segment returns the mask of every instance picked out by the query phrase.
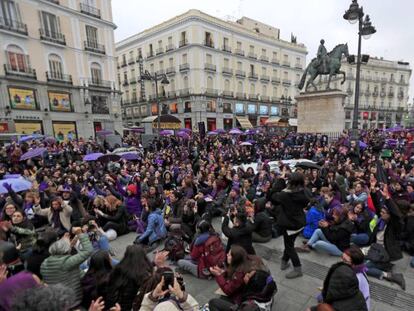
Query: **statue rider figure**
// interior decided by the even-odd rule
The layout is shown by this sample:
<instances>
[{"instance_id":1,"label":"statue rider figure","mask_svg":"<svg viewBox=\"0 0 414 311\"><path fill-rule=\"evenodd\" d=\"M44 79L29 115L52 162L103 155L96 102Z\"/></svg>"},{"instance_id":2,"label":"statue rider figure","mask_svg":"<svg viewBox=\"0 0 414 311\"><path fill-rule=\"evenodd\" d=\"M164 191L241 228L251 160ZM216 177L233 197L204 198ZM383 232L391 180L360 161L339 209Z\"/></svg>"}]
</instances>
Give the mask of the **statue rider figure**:
<instances>
[{"instance_id":1,"label":"statue rider figure","mask_svg":"<svg viewBox=\"0 0 414 311\"><path fill-rule=\"evenodd\" d=\"M319 49L318 47L317 57L319 61L319 64L322 64L322 72L325 73L327 72L327 60L328 54L327 56L327 51L324 45L325 42L324 39L321 39Z\"/></svg>"}]
</instances>

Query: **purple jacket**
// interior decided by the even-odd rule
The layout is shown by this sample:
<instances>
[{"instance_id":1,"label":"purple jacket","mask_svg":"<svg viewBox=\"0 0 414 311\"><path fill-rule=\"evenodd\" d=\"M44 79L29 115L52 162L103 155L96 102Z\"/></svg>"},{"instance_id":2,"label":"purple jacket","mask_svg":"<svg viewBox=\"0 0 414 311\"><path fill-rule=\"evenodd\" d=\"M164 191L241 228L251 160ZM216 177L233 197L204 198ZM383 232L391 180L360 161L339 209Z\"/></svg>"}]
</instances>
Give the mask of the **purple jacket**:
<instances>
[{"instance_id":1,"label":"purple jacket","mask_svg":"<svg viewBox=\"0 0 414 311\"><path fill-rule=\"evenodd\" d=\"M119 193L123 196L124 200L124 205L129 215L134 215L138 217L141 217L142 210L141 199L141 189L140 182L136 183L136 188L137 190L135 195L133 195L129 196L120 183L117 180L117 189Z\"/></svg>"},{"instance_id":2,"label":"purple jacket","mask_svg":"<svg viewBox=\"0 0 414 311\"><path fill-rule=\"evenodd\" d=\"M15 275L0 283L0 302L1 310L7 311L12 310L13 299L18 295L24 291L31 288L38 286L38 284L33 277L33 273L22 271Z\"/></svg>"}]
</instances>

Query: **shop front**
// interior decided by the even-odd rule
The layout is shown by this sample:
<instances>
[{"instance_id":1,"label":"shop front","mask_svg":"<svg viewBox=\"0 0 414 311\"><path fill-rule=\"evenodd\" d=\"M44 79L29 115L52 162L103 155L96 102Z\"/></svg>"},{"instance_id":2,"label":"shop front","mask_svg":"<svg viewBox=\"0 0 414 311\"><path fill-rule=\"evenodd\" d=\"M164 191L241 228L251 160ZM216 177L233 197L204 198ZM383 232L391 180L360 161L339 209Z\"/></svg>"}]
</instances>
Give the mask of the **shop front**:
<instances>
[{"instance_id":1,"label":"shop front","mask_svg":"<svg viewBox=\"0 0 414 311\"><path fill-rule=\"evenodd\" d=\"M44 134L42 121L26 121L16 120L14 121L15 131L16 133L29 135L32 134Z\"/></svg>"},{"instance_id":2,"label":"shop front","mask_svg":"<svg viewBox=\"0 0 414 311\"><path fill-rule=\"evenodd\" d=\"M76 122L55 121L52 124L54 135L58 141L65 141L77 139L78 136L77 131Z\"/></svg>"}]
</instances>

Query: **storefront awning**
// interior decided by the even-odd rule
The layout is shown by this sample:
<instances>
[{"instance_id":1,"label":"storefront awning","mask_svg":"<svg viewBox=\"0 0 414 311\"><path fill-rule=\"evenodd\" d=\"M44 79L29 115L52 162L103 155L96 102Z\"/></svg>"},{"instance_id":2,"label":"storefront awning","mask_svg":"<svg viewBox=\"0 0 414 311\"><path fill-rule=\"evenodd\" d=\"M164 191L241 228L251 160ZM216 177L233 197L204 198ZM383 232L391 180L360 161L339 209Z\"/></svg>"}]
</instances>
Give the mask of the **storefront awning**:
<instances>
[{"instance_id":1,"label":"storefront awning","mask_svg":"<svg viewBox=\"0 0 414 311\"><path fill-rule=\"evenodd\" d=\"M236 116L237 121L239 122L242 128L247 129L252 129L253 127L251 123L247 117L243 116Z\"/></svg>"},{"instance_id":2,"label":"storefront awning","mask_svg":"<svg viewBox=\"0 0 414 311\"><path fill-rule=\"evenodd\" d=\"M289 125L292 126L296 126L298 125L298 121L297 118L293 118L289 119Z\"/></svg>"},{"instance_id":3,"label":"storefront awning","mask_svg":"<svg viewBox=\"0 0 414 311\"><path fill-rule=\"evenodd\" d=\"M268 119L267 119L265 123L267 125L277 124L281 118L279 117L272 117Z\"/></svg>"}]
</instances>

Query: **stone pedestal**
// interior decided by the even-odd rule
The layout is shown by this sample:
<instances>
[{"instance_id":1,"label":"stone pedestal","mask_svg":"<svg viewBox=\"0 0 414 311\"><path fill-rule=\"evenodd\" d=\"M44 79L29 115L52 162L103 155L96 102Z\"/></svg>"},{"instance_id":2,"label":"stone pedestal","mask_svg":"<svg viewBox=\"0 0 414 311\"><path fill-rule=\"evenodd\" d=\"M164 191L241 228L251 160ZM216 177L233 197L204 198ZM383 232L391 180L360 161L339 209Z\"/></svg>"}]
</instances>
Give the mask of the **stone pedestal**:
<instances>
[{"instance_id":1,"label":"stone pedestal","mask_svg":"<svg viewBox=\"0 0 414 311\"><path fill-rule=\"evenodd\" d=\"M345 119L344 100L347 94L339 90L330 90L328 91L322 91L302 93L296 97L297 105L298 124L297 129L297 133L325 133L342 132L345 127Z\"/></svg>"}]
</instances>

